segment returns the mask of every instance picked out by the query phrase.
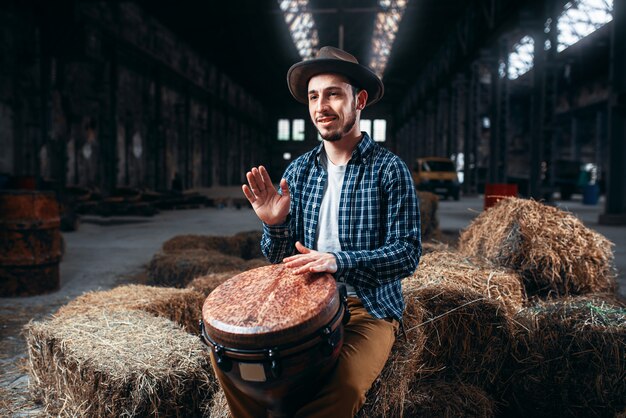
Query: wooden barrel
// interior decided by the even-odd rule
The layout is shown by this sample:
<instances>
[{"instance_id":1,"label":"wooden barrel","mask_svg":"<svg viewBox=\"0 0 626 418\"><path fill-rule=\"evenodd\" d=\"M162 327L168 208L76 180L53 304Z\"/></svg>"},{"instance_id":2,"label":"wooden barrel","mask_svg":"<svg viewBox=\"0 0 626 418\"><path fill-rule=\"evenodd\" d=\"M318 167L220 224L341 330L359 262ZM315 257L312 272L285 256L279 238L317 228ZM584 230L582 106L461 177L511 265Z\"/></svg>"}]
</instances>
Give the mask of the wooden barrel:
<instances>
[{"instance_id":1,"label":"wooden barrel","mask_svg":"<svg viewBox=\"0 0 626 418\"><path fill-rule=\"evenodd\" d=\"M58 203L53 193L21 190L9 191L0 191L0 297L25 296L39 294L57 290L60 282L59 273L59 264L62 253L59 210Z\"/></svg>"}]
</instances>

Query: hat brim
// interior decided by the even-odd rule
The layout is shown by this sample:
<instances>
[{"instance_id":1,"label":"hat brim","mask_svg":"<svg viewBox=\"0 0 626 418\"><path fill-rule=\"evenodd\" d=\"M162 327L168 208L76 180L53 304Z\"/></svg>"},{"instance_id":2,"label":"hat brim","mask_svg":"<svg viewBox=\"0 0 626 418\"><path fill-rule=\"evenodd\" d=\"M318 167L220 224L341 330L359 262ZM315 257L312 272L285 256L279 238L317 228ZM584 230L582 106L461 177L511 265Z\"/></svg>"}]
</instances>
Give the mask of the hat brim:
<instances>
[{"instance_id":1,"label":"hat brim","mask_svg":"<svg viewBox=\"0 0 626 418\"><path fill-rule=\"evenodd\" d=\"M289 70L287 74L287 80L290 92L295 99L301 103L308 104L308 83L311 78L317 74L330 73L337 73L345 76L359 88L366 90L368 94L368 100L366 106L372 105L381 99L384 93L384 85L378 76L368 68L359 64L335 59L312 59L314 60L304 61L294 64Z\"/></svg>"}]
</instances>

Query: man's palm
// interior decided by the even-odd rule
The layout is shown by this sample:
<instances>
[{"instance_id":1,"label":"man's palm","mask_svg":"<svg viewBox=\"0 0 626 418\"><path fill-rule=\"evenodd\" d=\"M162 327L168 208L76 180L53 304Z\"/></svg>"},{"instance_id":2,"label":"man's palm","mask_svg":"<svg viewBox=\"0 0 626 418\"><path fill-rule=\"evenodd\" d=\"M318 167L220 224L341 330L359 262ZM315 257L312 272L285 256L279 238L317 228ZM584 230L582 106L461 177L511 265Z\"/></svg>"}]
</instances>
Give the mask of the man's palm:
<instances>
[{"instance_id":1,"label":"man's palm","mask_svg":"<svg viewBox=\"0 0 626 418\"><path fill-rule=\"evenodd\" d=\"M285 179L281 179L280 186L282 195L278 193L272 182L265 168L261 165L258 169L254 168L246 174L248 185L242 185L243 193L251 204L257 215L262 221L269 225L277 225L285 222L290 208L290 196L287 183Z\"/></svg>"}]
</instances>

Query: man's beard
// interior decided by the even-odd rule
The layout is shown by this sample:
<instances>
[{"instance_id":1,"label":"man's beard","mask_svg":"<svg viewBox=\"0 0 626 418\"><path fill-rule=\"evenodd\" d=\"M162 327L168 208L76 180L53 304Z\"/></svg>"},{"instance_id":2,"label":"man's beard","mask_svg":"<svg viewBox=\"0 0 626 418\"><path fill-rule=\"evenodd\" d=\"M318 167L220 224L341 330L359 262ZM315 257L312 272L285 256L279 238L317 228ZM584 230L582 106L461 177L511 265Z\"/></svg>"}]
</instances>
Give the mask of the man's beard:
<instances>
[{"instance_id":1,"label":"man's beard","mask_svg":"<svg viewBox=\"0 0 626 418\"><path fill-rule=\"evenodd\" d=\"M356 109L353 109L350 119L349 118L341 131L332 131L326 134L325 136L322 132L318 130L322 139L330 142L334 142L338 141L353 128L356 122Z\"/></svg>"}]
</instances>

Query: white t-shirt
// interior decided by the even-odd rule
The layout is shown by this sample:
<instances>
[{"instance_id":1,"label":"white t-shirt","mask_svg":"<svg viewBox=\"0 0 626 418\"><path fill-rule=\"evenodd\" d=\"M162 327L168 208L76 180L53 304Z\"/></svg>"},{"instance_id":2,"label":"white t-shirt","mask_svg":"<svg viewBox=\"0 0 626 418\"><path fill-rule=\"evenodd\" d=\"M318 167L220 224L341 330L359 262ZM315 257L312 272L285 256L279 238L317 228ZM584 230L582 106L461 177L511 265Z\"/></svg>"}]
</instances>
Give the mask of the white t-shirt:
<instances>
[{"instance_id":1,"label":"white t-shirt","mask_svg":"<svg viewBox=\"0 0 626 418\"><path fill-rule=\"evenodd\" d=\"M327 157L325 152L320 153L320 164L326 168L328 175L328 180L324 191L319 214L316 241L316 245L317 251L324 252L337 252L342 250L339 240L338 233L338 226L339 206L342 187L346 170L346 165L338 166L332 163ZM348 295L357 297L354 287L346 283Z\"/></svg>"}]
</instances>

